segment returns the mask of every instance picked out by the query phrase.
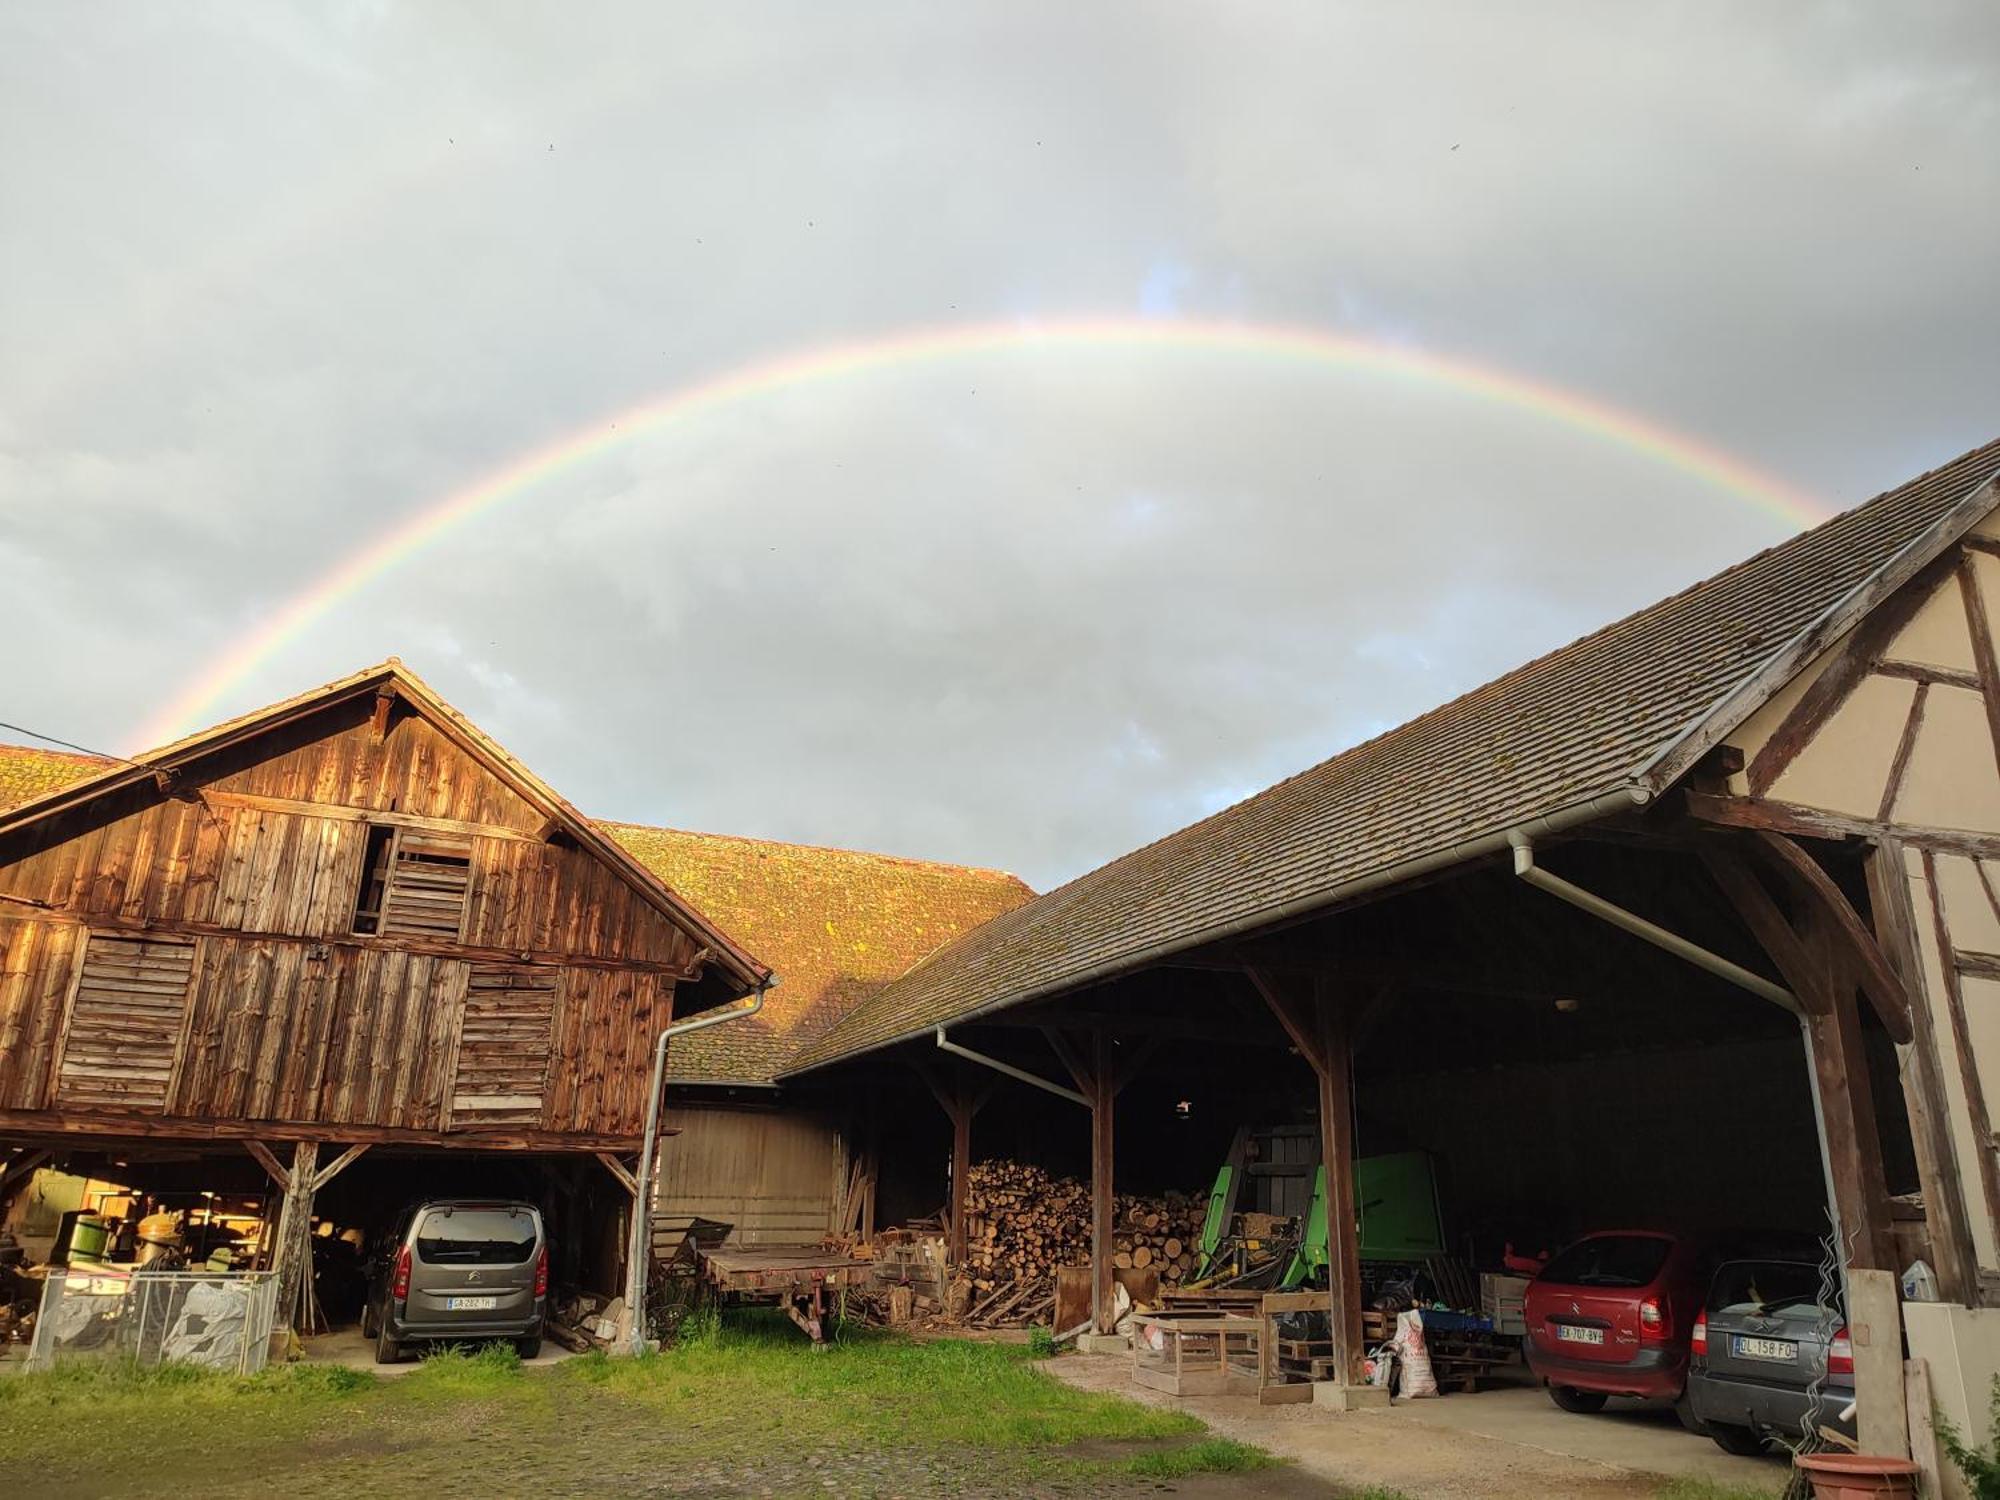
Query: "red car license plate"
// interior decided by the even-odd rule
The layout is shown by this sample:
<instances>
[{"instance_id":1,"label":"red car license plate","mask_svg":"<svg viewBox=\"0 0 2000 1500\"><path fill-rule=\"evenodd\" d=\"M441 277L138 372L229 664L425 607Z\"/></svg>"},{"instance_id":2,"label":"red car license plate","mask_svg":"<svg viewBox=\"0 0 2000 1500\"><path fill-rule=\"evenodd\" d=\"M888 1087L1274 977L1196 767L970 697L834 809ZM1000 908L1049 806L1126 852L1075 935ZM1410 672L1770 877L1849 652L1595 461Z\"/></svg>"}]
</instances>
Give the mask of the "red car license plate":
<instances>
[{"instance_id":1,"label":"red car license plate","mask_svg":"<svg viewBox=\"0 0 2000 1500\"><path fill-rule=\"evenodd\" d=\"M1604 1330L1600 1328L1558 1323L1556 1327L1558 1340L1597 1345L1602 1345L1605 1341Z\"/></svg>"}]
</instances>

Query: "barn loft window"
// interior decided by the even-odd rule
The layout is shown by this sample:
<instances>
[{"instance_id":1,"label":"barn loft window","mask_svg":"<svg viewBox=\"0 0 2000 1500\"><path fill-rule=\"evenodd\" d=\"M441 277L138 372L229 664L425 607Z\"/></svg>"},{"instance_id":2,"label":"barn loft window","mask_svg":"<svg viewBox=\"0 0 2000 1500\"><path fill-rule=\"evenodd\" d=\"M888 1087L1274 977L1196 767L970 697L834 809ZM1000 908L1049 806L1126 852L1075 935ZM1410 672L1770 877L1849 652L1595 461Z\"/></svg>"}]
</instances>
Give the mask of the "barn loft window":
<instances>
[{"instance_id":1,"label":"barn loft window","mask_svg":"<svg viewBox=\"0 0 2000 1500\"><path fill-rule=\"evenodd\" d=\"M467 836L408 827L383 825L370 827L357 894L352 930L358 933L457 939L462 930L470 881L471 840Z\"/></svg>"}]
</instances>

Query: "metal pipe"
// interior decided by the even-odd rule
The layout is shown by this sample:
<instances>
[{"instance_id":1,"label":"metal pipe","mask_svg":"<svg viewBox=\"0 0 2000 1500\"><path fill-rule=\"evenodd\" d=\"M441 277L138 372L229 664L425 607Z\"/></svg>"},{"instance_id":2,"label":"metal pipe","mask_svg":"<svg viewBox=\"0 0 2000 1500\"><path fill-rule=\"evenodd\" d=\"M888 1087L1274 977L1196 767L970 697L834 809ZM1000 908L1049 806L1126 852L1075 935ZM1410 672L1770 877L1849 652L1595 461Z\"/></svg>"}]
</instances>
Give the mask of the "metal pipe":
<instances>
[{"instance_id":1,"label":"metal pipe","mask_svg":"<svg viewBox=\"0 0 2000 1500\"><path fill-rule=\"evenodd\" d=\"M777 981L772 975L761 982L745 1006L705 1014L665 1026L657 1040L649 1089L642 1148L635 1175L634 1203L628 1249L626 1312L630 1328L628 1352L635 1355L644 1352L646 1337L644 1302L649 1255L651 1209L659 1117L665 1083L665 1068L668 1045L672 1038L715 1025L747 1018L761 1010L766 993Z\"/></svg>"},{"instance_id":2,"label":"metal pipe","mask_svg":"<svg viewBox=\"0 0 2000 1500\"><path fill-rule=\"evenodd\" d=\"M1787 1010L1797 1019L1807 1060L1808 1082L1829 1215L1837 1227L1839 1222L1823 1102L1809 1021L1804 1006L1791 991L1541 868L1535 863L1532 843L1523 836L1514 841L1514 869L1518 877L1589 914L1633 934Z\"/></svg>"},{"instance_id":3,"label":"metal pipe","mask_svg":"<svg viewBox=\"0 0 2000 1500\"><path fill-rule=\"evenodd\" d=\"M1081 1093L1050 1081L1032 1072L1012 1065L965 1047L948 1039L944 1027L936 1027L936 1042L940 1049L972 1061L1045 1091L1072 1101L1087 1108L1091 1107L1090 1101Z\"/></svg>"},{"instance_id":4,"label":"metal pipe","mask_svg":"<svg viewBox=\"0 0 2000 1500\"><path fill-rule=\"evenodd\" d=\"M1804 1007L1790 991L1705 948L1537 866L1531 839L1519 832L1510 838L1514 851L1514 872L1522 880L1605 922L1630 933L1798 1016L1804 1015Z\"/></svg>"},{"instance_id":5,"label":"metal pipe","mask_svg":"<svg viewBox=\"0 0 2000 1500\"><path fill-rule=\"evenodd\" d=\"M1349 899L1505 851L1514 835L1549 836L1649 803L1652 793L1643 786L1628 784L1555 811L1458 842L1447 847L1364 875L1335 887L1124 953L1021 993L1004 995L950 1020L962 1024L991 1013L1059 993L1076 990L1191 949L1249 931L1306 916ZM937 1025L933 1022L893 1034L852 1052L811 1065L823 1067L908 1041Z\"/></svg>"}]
</instances>

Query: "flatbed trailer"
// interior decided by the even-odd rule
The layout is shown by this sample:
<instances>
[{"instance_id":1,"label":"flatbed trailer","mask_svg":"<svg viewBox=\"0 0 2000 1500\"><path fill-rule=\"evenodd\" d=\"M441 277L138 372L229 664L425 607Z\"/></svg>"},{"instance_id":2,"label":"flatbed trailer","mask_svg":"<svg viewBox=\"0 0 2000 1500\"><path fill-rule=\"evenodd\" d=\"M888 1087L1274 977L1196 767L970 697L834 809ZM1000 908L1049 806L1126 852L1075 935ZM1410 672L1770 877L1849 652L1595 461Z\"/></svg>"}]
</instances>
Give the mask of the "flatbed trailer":
<instances>
[{"instance_id":1,"label":"flatbed trailer","mask_svg":"<svg viewBox=\"0 0 2000 1500\"><path fill-rule=\"evenodd\" d=\"M783 1246L703 1249L699 1253L701 1277L723 1297L743 1302L773 1302L783 1306L788 1316L820 1347L824 1344L825 1320L830 1309L830 1295L870 1284L874 1263L836 1250Z\"/></svg>"}]
</instances>

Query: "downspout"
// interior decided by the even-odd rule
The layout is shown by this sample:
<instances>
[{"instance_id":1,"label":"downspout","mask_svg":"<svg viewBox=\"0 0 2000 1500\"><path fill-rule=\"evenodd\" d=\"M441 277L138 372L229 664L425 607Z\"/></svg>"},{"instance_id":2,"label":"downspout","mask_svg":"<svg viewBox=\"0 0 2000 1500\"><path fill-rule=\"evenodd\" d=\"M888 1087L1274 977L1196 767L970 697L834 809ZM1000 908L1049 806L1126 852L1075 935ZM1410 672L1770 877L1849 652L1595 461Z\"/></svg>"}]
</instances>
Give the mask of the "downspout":
<instances>
[{"instance_id":1,"label":"downspout","mask_svg":"<svg viewBox=\"0 0 2000 1500\"><path fill-rule=\"evenodd\" d=\"M1839 1224L1823 1102L1808 1019L1804 1006L1791 991L1536 865L1532 841L1519 831L1509 836L1514 850L1514 872L1519 878L1594 917L1634 935L1790 1012L1797 1020L1807 1059L1808 1082L1823 1173L1827 1212L1836 1229ZM1845 1246L1840 1249L1841 1275L1845 1281Z\"/></svg>"},{"instance_id":2,"label":"downspout","mask_svg":"<svg viewBox=\"0 0 2000 1500\"><path fill-rule=\"evenodd\" d=\"M948 1040L944 1027L938 1026L935 1033L937 1046L944 1051L962 1057L1037 1088L1069 1100L1088 1109L1091 1103L1082 1093L1055 1083L1034 1073L981 1053Z\"/></svg>"},{"instance_id":3,"label":"downspout","mask_svg":"<svg viewBox=\"0 0 2000 1500\"><path fill-rule=\"evenodd\" d=\"M649 1255L652 1205L659 1118L665 1083L665 1068L669 1042L676 1037L715 1025L748 1018L761 1010L767 990L777 982L775 976L762 980L745 1006L701 1015L665 1026L657 1040L650 1081L642 1148L635 1172L634 1206L627 1252L626 1314L630 1328L628 1352L635 1355L644 1352L646 1337L644 1306Z\"/></svg>"}]
</instances>

